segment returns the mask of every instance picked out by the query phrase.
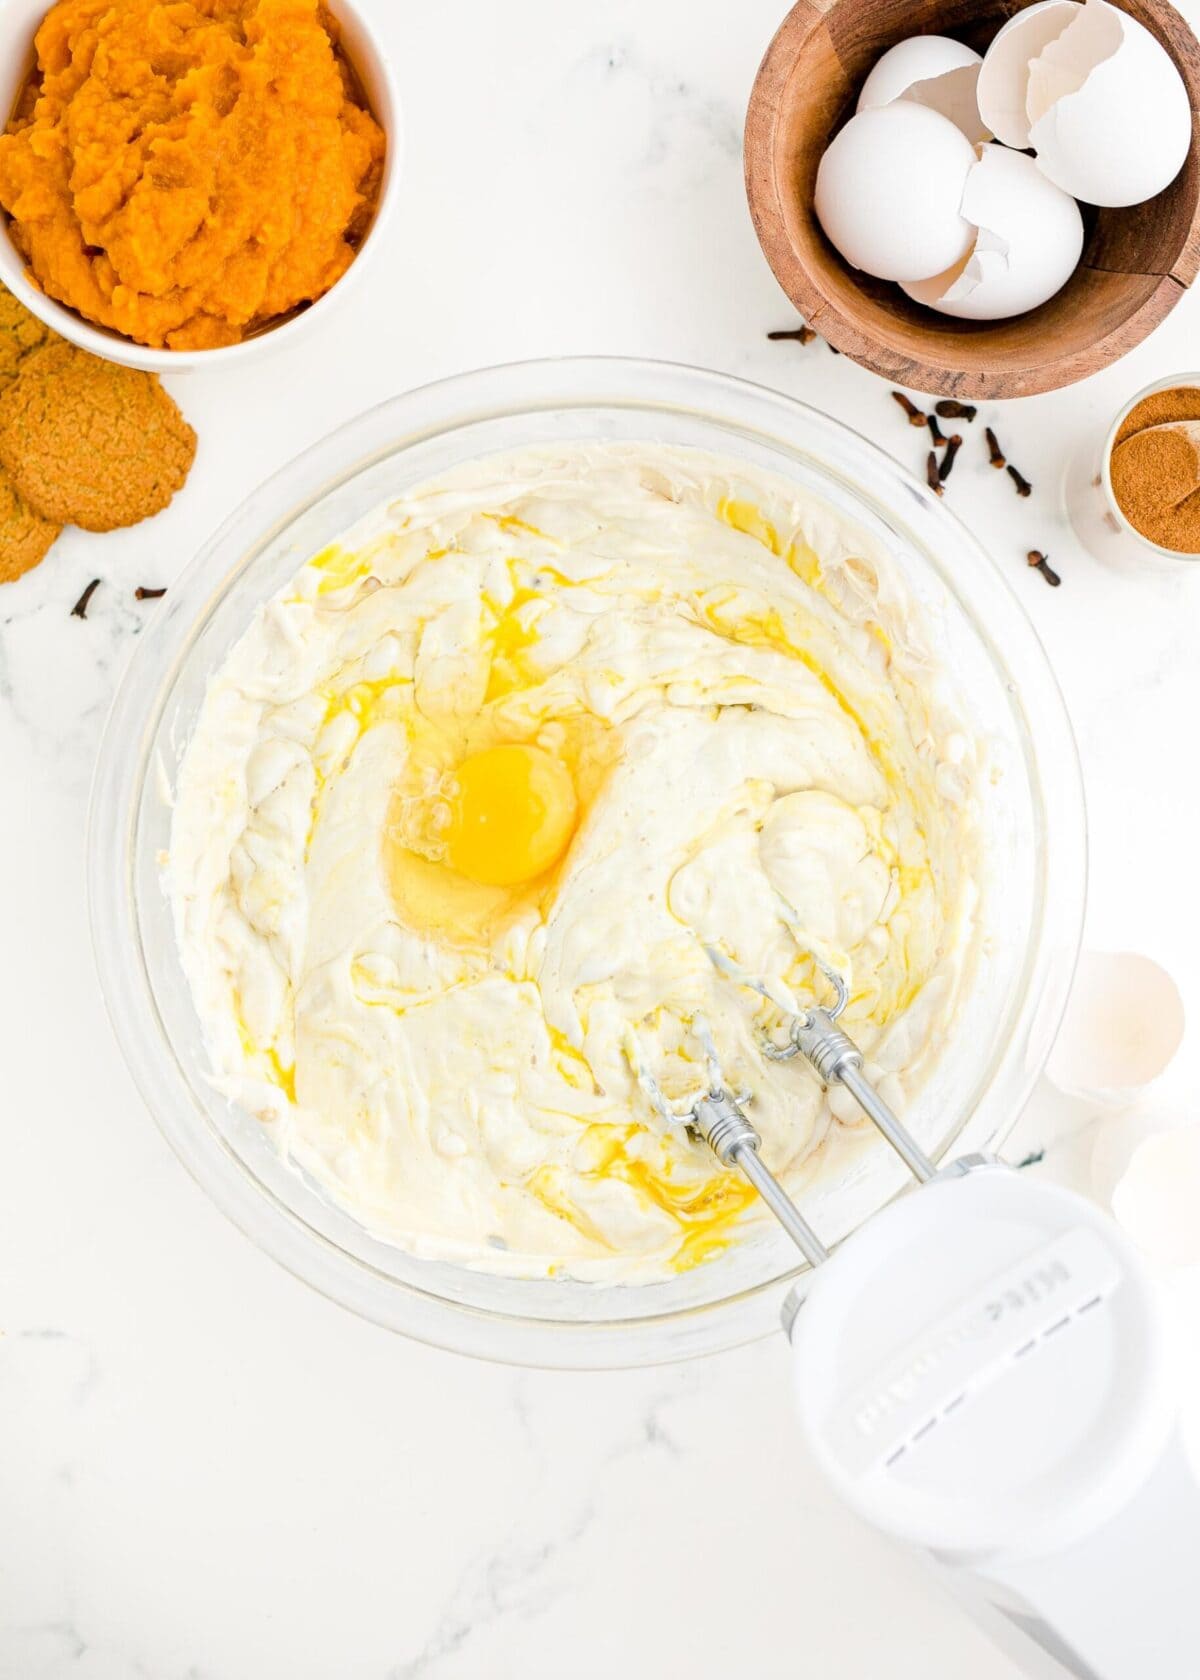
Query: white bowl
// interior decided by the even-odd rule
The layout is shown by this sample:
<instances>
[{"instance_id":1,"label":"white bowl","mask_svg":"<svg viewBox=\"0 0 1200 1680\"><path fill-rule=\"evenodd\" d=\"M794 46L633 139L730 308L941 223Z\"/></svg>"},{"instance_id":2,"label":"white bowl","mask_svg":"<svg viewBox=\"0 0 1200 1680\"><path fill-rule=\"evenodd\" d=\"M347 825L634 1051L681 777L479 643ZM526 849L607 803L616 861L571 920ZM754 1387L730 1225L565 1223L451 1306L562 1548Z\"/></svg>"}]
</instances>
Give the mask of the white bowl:
<instances>
[{"instance_id":1,"label":"white bowl","mask_svg":"<svg viewBox=\"0 0 1200 1680\"><path fill-rule=\"evenodd\" d=\"M329 0L328 8L338 23L345 52L360 80L372 112L386 134L387 146L377 209L362 246L349 268L323 297L299 313L236 344L212 349L186 350L154 349L96 324L48 297L29 279L27 269L8 232L8 218L0 211L0 282L43 322L76 346L113 362L158 373L175 373L186 369L235 367L266 350L289 345L321 323L361 285L362 273L372 253L379 249L398 193L403 128L394 68L375 31L351 0ZM5 0L0 9L0 114L5 125L32 67L34 36L52 0Z\"/></svg>"}]
</instances>

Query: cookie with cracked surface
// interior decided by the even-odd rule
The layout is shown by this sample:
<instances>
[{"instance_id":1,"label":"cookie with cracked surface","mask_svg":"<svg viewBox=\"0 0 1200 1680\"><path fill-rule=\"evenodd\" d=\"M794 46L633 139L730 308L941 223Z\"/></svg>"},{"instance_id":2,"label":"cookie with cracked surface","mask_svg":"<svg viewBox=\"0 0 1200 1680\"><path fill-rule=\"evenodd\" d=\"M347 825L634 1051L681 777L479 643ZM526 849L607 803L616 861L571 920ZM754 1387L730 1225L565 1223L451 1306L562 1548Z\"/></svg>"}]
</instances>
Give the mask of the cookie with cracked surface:
<instances>
[{"instance_id":1,"label":"cookie with cracked surface","mask_svg":"<svg viewBox=\"0 0 1200 1680\"><path fill-rule=\"evenodd\" d=\"M185 481L195 453L196 435L155 375L113 364L59 340L42 346L24 357L14 378L0 398L0 463L30 508L48 522L104 531L134 524L162 510Z\"/></svg>"},{"instance_id":2,"label":"cookie with cracked surface","mask_svg":"<svg viewBox=\"0 0 1200 1680\"><path fill-rule=\"evenodd\" d=\"M0 469L0 583L14 581L39 563L59 533L59 525L33 512L18 492L6 472ZM57 336L4 287L0 286L0 394L14 381L24 358Z\"/></svg>"},{"instance_id":3,"label":"cookie with cracked surface","mask_svg":"<svg viewBox=\"0 0 1200 1680\"><path fill-rule=\"evenodd\" d=\"M41 561L59 533L60 527L34 513L16 490L7 473L0 469L0 583L15 581Z\"/></svg>"},{"instance_id":4,"label":"cookie with cracked surface","mask_svg":"<svg viewBox=\"0 0 1200 1680\"><path fill-rule=\"evenodd\" d=\"M16 376L21 363L26 356L46 343L57 340L58 336L35 316L6 289L0 285L0 391L6 388Z\"/></svg>"}]
</instances>

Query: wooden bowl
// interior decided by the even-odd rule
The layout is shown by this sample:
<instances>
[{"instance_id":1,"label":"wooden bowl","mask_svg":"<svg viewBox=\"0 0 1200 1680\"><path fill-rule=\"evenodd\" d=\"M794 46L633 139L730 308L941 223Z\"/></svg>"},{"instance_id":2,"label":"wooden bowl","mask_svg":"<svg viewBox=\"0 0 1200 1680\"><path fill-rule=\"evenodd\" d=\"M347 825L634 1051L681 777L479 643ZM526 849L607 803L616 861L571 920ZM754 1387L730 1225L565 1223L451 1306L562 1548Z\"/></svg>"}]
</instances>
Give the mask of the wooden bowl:
<instances>
[{"instance_id":1,"label":"wooden bowl","mask_svg":"<svg viewBox=\"0 0 1200 1680\"><path fill-rule=\"evenodd\" d=\"M912 302L896 286L853 270L834 250L817 223L813 205L817 166L830 138L851 114L865 75L884 51L901 39L920 33L950 34L982 52L1004 22L1029 0L798 0L771 42L752 89L745 135L745 171L750 208L760 243L780 284L801 314L831 345L898 385L967 398L1008 398L1060 388L1099 370L1139 343L1169 313L1200 267L1200 45L1177 11L1164 0L1120 0L1122 7L1160 39L1183 74L1194 115L1192 147L1183 169L1171 185L1147 203L1122 209L1084 209L1087 237L1080 267L1057 296L1027 314L997 323L958 321Z\"/></svg>"}]
</instances>

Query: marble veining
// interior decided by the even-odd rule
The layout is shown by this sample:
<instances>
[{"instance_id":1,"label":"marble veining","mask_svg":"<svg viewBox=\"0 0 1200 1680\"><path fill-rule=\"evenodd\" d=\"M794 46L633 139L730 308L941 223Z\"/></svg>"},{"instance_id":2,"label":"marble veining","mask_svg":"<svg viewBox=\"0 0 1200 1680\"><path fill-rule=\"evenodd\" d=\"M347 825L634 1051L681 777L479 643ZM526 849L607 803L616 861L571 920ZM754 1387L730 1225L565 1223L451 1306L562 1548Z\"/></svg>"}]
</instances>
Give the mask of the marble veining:
<instances>
[{"instance_id":1,"label":"marble veining","mask_svg":"<svg viewBox=\"0 0 1200 1680\"><path fill-rule=\"evenodd\" d=\"M201 442L187 492L150 525L100 538L68 532L37 572L0 590L0 856L4 886L0 1013L4 1153L0 1204L0 1680L646 1680L819 1672L822 1680L1016 1680L1017 1673L909 1561L840 1510L796 1451L783 1337L672 1370L577 1375L503 1370L408 1344L331 1306L268 1261L211 1208L160 1139L113 1045L91 967L83 876L88 784L103 717L132 645L164 603L134 601L135 586L170 584L210 532L257 482L343 420L397 391L484 362L592 351L659 356L731 370L817 404L921 471L924 448L878 382L822 345L767 344L765 332L796 320L759 255L741 192L740 125L751 78L785 4L748 0L733 11L670 0L404 7L362 0L383 29L399 70L409 136L400 214L369 291L325 334L237 375L197 373L171 383ZM1187 766L1200 704L1200 579L1107 571L1077 549L1059 509L1066 458L1143 383L1194 364L1200 293L1135 352L1078 388L1007 405L997 425L1035 492L1020 502L970 429L946 495L995 555L1048 647L1081 740L1091 810L1090 944L1150 952L1177 976L1193 1018L1200 1010L1194 916L1181 915L1177 883L1193 872L1200 794ZM1008 1144L1013 1160L1049 1145L1038 1170L1079 1182L1088 1158L1087 1127L1042 1092ZM1189 1425L1200 1428L1200 1299L1194 1278L1170 1280L1186 1370ZM1195 1106L1200 1074L1190 1041L1157 1101ZM1053 592L1024 564L1031 545L1049 551L1064 584ZM103 580L82 623L69 610L93 575Z\"/></svg>"}]
</instances>

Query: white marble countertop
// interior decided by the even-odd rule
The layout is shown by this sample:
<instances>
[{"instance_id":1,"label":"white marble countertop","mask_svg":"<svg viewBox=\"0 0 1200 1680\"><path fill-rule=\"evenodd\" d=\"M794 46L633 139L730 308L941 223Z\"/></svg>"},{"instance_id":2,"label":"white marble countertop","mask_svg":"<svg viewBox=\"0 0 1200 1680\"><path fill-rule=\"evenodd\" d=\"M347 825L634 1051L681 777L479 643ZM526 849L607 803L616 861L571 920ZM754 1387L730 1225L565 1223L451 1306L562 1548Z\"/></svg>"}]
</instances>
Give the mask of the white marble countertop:
<instances>
[{"instance_id":1,"label":"white marble countertop","mask_svg":"<svg viewBox=\"0 0 1200 1680\"><path fill-rule=\"evenodd\" d=\"M901 424L882 384L822 345L767 344L766 330L795 324L753 238L741 188L740 129L746 94L783 0L747 0L732 10L668 0L534 0L419 7L372 0L407 100L408 147L399 217L356 313L313 341L235 375L184 375L173 388L202 439L191 483L159 520L106 538L68 532L39 571L0 590L0 856L4 934L0 992L5 1134L0 1193L0 1668L3 1680L444 1680L813 1674L824 1680L1012 1680L1016 1673L921 1571L837 1506L794 1449L783 1338L716 1359L658 1371L579 1376L503 1370L413 1346L330 1305L264 1258L209 1205L161 1140L119 1058L98 997L86 931L82 857L89 774L106 707L134 639L156 610L133 586L170 584L200 542L252 485L339 422L398 390L481 363L563 353L629 353L706 364L773 384L825 408L921 466L922 443ZM1005 408L1001 434L1037 490L1020 502L972 437L950 486L951 500L1008 570L1048 646L1078 731L1090 803L1092 865L1088 942L1155 954L1200 1008L1195 909L1200 577L1109 573L1078 550L1056 498L1065 456L1143 382L1197 363L1200 291L1134 354L1081 386ZM1049 549L1064 585L1054 592L1023 563L1030 545ZM1177 1066L1172 1101L1196 1101L1195 1048ZM81 588L102 577L85 623L69 616ZM1200 1289L1175 1278L1171 1295L1195 1319ZM713 1591L706 1561L720 1553L723 1588ZM730 1419L739 1419L737 1462L726 1454Z\"/></svg>"}]
</instances>

